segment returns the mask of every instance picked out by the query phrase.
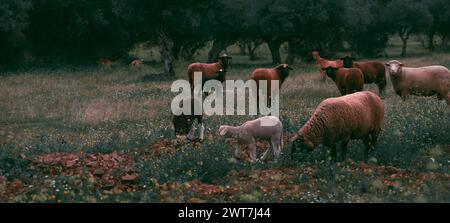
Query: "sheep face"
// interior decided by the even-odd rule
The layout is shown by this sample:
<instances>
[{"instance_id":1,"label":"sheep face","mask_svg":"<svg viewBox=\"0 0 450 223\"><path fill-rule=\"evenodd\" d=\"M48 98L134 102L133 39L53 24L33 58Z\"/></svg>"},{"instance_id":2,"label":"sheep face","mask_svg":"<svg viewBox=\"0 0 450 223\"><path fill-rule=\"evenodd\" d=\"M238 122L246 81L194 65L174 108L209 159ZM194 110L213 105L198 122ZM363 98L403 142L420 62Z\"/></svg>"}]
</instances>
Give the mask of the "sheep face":
<instances>
[{"instance_id":1,"label":"sheep face","mask_svg":"<svg viewBox=\"0 0 450 223\"><path fill-rule=\"evenodd\" d=\"M230 56L226 55L222 55L217 59L219 59L219 63L220 63L223 69L227 69L229 65L229 61L233 58Z\"/></svg>"},{"instance_id":2,"label":"sheep face","mask_svg":"<svg viewBox=\"0 0 450 223\"><path fill-rule=\"evenodd\" d=\"M343 63L344 68L349 68L353 67L353 61L355 58L350 56L346 56L340 59L344 62Z\"/></svg>"},{"instance_id":3,"label":"sheep face","mask_svg":"<svg viewBox=\"0 0 450 223\"><path fill-rule=\"evenodd\" d=\"M320 56L318 51L313 51L312 54L313 59L316 60L318 60L316 59L320 57Z\"/></svg>"},{"instance_id":4,"label":"sheep face","mask_svg":"<svg viewBox=\"0 0 450 223\"><path fill-rule=\"evenodd\" d=\"M321 69L326 73L326 75L332 78L334 78L335 74L338 69L339 68L331 67L333 66L329 66Z\"/></svg>"},{"instance_id":5,"label":"sheep face","mask_svg":"<svg viewBox=\"0 0 450 223\"><path fill-rule=\"evenodd\" d=\"M402 73L402 69L403 65L401 62L397 61L393 60L395 61L391 61L385 64L387 67L390 75L394 77L397 76L398 76Z\"/></svg>"},{"instance_id":6,"label":"sheep face","mask_svg":"<svg viewBox=\"0 0 450 223\"><path fill-rule=\"evenodd\" d=\"M285 77L287 77L289 74L289 70L293 70L294 69L288 66L290 65L286 64L282 64L278 66L277 65L277 70L281 71L280 72L280 76Z\"/></svg>"},{"instance_id":7,"label":"sheep face","mask_svg":"<svg viewBox=\"0 0 450 223\"><path fill-rule=\"evenodd\" d=\"M290 140L292 143L292 147L291 154L293 154L298 150L301 152L308 152L313 150L314 148L314 146L312 142L304 137L304 136L300 134L296 134L295 136L290 139Z\"/></svg>"},{"instance_id":8,"label":"sheep face","mask_svg":"<svg viewBox=\"0 0 450 223\"><path fill-rule=\"evenodd\" d=\"M218 132L220 136L225 137L223 138L228 138L232 137L232 135L230 131L229 130L229 126L225 125L221 125L219 128Z\"/></svg>"}]
</instances>

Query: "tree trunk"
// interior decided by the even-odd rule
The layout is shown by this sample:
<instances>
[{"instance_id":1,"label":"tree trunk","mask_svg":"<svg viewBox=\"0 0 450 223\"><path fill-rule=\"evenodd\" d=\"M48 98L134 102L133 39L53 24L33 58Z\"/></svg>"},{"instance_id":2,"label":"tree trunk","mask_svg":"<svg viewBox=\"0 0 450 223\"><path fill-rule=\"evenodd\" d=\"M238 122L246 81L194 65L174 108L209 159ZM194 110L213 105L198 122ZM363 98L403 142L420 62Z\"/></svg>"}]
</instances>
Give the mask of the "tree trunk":
<instances>
[{"instance_id":1,"label":"tree trunk","mask_svg":"<svg viewBox=\"0 0 450 223\"><path fill-rule=\"evenodd\" d=\"M271 41L266 41L269 47L272 57L272 63L276 65L276 64L280 64L281 62L280 47L282 42L281 41L273 40L269 40Z\"/></svg>"},{"instance_id":2,"label":"tree trunk","mask_svg":"<svg viewBox=\"0 0 450 223\"><path fill-rule=\"evenodd\" d=\"M435 35L433 31L429 33L428 36L428 48L430 51L434 51L434 35Z\"/></svg>"},{"instance_id":3,"label":"tree trunk","mask_svg":"<svg viewBox=\"0 0 450 223\"><path fill-rule=\"evenodd\" d=\"M246 49L247 43L246 45L245 41L241 40L242 41L238 41L237 46L239 47L240 51L240 55L246 55Z\"/></svg>"},{"instance_id":4,"label":"tree trunk","mask_svg":"<svg viewBox=\"0 0 450 223\"><path fill-rule=\"evenodd\" d=\"M177 60L179 59L179 57L181 50L182 47L181 44L177 43L174 43L172 49L171 48L172 53L171 53L174 59Z\"/></svg>"},{"instance_id":5,"label":"tree trunk","mask_svg":"<svg viewBox=\"0 0 450 223\"><path fill-rule=\"evenodd\" d=\"M448 45L450 37L450 36L442 36L442 47L445 51L446 50L448 49Z\"/></svg>"},{"instance_id":6,"label":"tree trunk","mask_svg":"<svg viewBox=\"0 0 450 223\"><path fill-rule=\"evenodd\" d=\"M163 72L166 76L167 75L175 76L174 65L173 66L174 60L172 53L172 49L174 45L172 40L162 31L160 31L159 34L159 41L160 49L161 59L163 63Z\"/></svg>"},{"instance_id":7,"label":"tree trunk","mask_svg":"<svg viewBox=\"0 0 450 223\"><path fill-rule=\"evenodd\" d=\"M406 36L400 36L400 37L402 41L402 49L401 56L406 56L407 44L408 36L404 37Z\"/></svg>"},{"instance_id":8,"label":"tree trunk","mask_svg":"<svg viewBox=\"0 0 450 223\"><path fill-rule=\"evenodd\" d=\"M286 63L289 64L293 64L295 62L296 56L296 48L295 43L294 43L291 41L289 41L288 56L287 54Z\"/></svg>"},{"instance_id":9,"label":"tree trunk","mask_svg":"<svg viewBox=\"0 0 450 223\"><path fill-rule=\"evenodd\" d=\"M228 41L215 40L212 47L208 53L208 61L206 62L210 63L217 62L218 60L219 54L228 47L231 43Z\"/></svg>"},{"instance_id":10,"label":"tree trunk","mask_svg":"<svg viewBox=\"0 0 450 223\"><path fill-rule=\"evenodd\" d=\"M247 50L249 54L249 57L250 61L255 61L257 59L256 55L256 51L261 44L261 42L257 40L258 41L251 41L246 44L247 46Z\"/></svg>"}]
</instances>

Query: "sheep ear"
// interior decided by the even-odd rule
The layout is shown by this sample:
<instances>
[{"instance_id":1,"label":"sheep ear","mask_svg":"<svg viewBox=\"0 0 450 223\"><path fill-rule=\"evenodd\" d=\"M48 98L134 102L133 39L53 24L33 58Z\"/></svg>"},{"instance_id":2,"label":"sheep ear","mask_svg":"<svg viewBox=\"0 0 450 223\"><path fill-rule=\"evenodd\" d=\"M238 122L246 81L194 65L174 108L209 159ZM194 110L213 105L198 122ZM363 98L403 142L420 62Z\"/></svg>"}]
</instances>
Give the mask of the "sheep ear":
<instances>
[{"instance_id":1,"label":"sheep ear","mask_svg":"<svg viewBox=\"0 0 450 223\"><path fill-rule=\"evenodd\" d=\"M390 65L390 63L385 63L385 65L389 67Z\"/></svg>"},{"instance_id":2,"label":"sheep ear","mask_svg":"<svg viewBox=\"0 0 450 223\"><path fill-rule=\"evenodd\" d=\"M404 66L404 64L403 63L399 63L399 66Z\"/></svg>"},{"instance_id":3,"label":"sheep ear","mask_svg":"<svg viewBox=\"0 0 450 223\"><path fill-rule=\"evenodd\" d=\"M292 70L293 70L293 68L289 66L286 66L287 69Z\"/></svg>"}]
</instances>

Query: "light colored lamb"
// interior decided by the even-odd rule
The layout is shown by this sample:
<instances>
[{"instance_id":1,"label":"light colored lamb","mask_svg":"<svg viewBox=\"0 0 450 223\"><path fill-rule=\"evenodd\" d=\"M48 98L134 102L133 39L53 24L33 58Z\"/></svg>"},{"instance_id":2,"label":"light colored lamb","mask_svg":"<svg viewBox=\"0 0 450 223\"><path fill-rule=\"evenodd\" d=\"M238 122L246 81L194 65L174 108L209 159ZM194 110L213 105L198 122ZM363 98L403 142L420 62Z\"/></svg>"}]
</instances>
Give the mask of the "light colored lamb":
<instances>
[{"instance_id":1,"label":"light colored lamb","mask_svg":"<svg viewBox=\"0 0 450 223\"><path fill-rule=\"evenodd\" d=\"M269 141L271 145L267 151L263 154L260 160L265 161L270 153L270 149L272 149L274 157L274 162L278 161L283 145L282 139L283 133L283 127L281 121L277 117L271 116L265 116L254 120L248 121L241 125L236 127L232 126L224 125L220 126L219 131L219 135L228 138L234 138L238 140L238 144L234 154L235 157L239 157L240 151L240 144L244 144L248 146L250 153L251 162L256 162L256 140L260 139Z\"/></svg>"},{"instance_id":2,"label":"light colored lamb","mask_svg":"<svg viewBox=\"0 0 450 223\"><path fill-rule=\"evenodd\" d=\"M299 146L301 151L310 151L322 144L331 148L332 159L336 160L336 143L341 142L341 160L345 158L348 142L352 139L363 139L365 146L365 155L367 160L372 145L374 148L378 137L381 131L384 114L384 106L379 96L372 92L368 91L363 91L335 98L330 98L325 100L320 103L311 117L306 123L290 140L293 144L292 145L291 157Z\"/></svg>"},{"instance_id":3,"label":"light colored lamb","mask_svg":"<svg viewBox=\"0 0 450 223\"><path fill-rule=\"evenodd\" d=\"M408 67L404 67L403 63L396 60L392 60L385 64L388 68L388 70L395 92L405 101L408 95L428 96L437 95L439 100L445 99L447 104L450 107L450 71L445 67L436 65L416 68Z\"/></svg>"}]
</instances>

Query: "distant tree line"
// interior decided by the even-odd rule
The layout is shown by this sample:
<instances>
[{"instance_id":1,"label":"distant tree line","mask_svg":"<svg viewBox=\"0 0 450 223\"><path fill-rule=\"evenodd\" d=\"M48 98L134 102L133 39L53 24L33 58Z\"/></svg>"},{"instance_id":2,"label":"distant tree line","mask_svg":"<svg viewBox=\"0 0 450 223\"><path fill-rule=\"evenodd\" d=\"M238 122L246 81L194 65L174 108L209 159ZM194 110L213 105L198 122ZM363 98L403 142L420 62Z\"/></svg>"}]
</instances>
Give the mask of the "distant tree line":
<instances>
[{"instance_id":1,"label":"distant tree line","mask_svg":"<svg viewBox=\"0 0 450 223\"><path fill-rule=\"evenodd\" d=\"M337 52L350 51L360 56L369 57L382 54L391 35L398 35L403 42L402 55L406 55L408 40L412 34L422 34L427 37L426 46L433 51L436 47L433 39L440 38L442 43L441 48L448 49L450 37L450 3L446 0L254 0L89 0L0 0L0 66L13 66L25 63L56 61L71 63L80 63L91 62L101 58L118 59L127 57L127 53L137 43L145 42L153 46L159 46L165 73L173 73L172 63L180 58L191 60L197 50L212 42L208 55L208 62L215 61L219 53L229 45L236 44L254 60L256 49L264 42L270 48L273 64L282 62L280 48L282 44L288 43L288 51L287 62L292 63L296 59L310 60L310 51L317 50L327 56L334 56Z\"/></svg>"}]
</instances>

